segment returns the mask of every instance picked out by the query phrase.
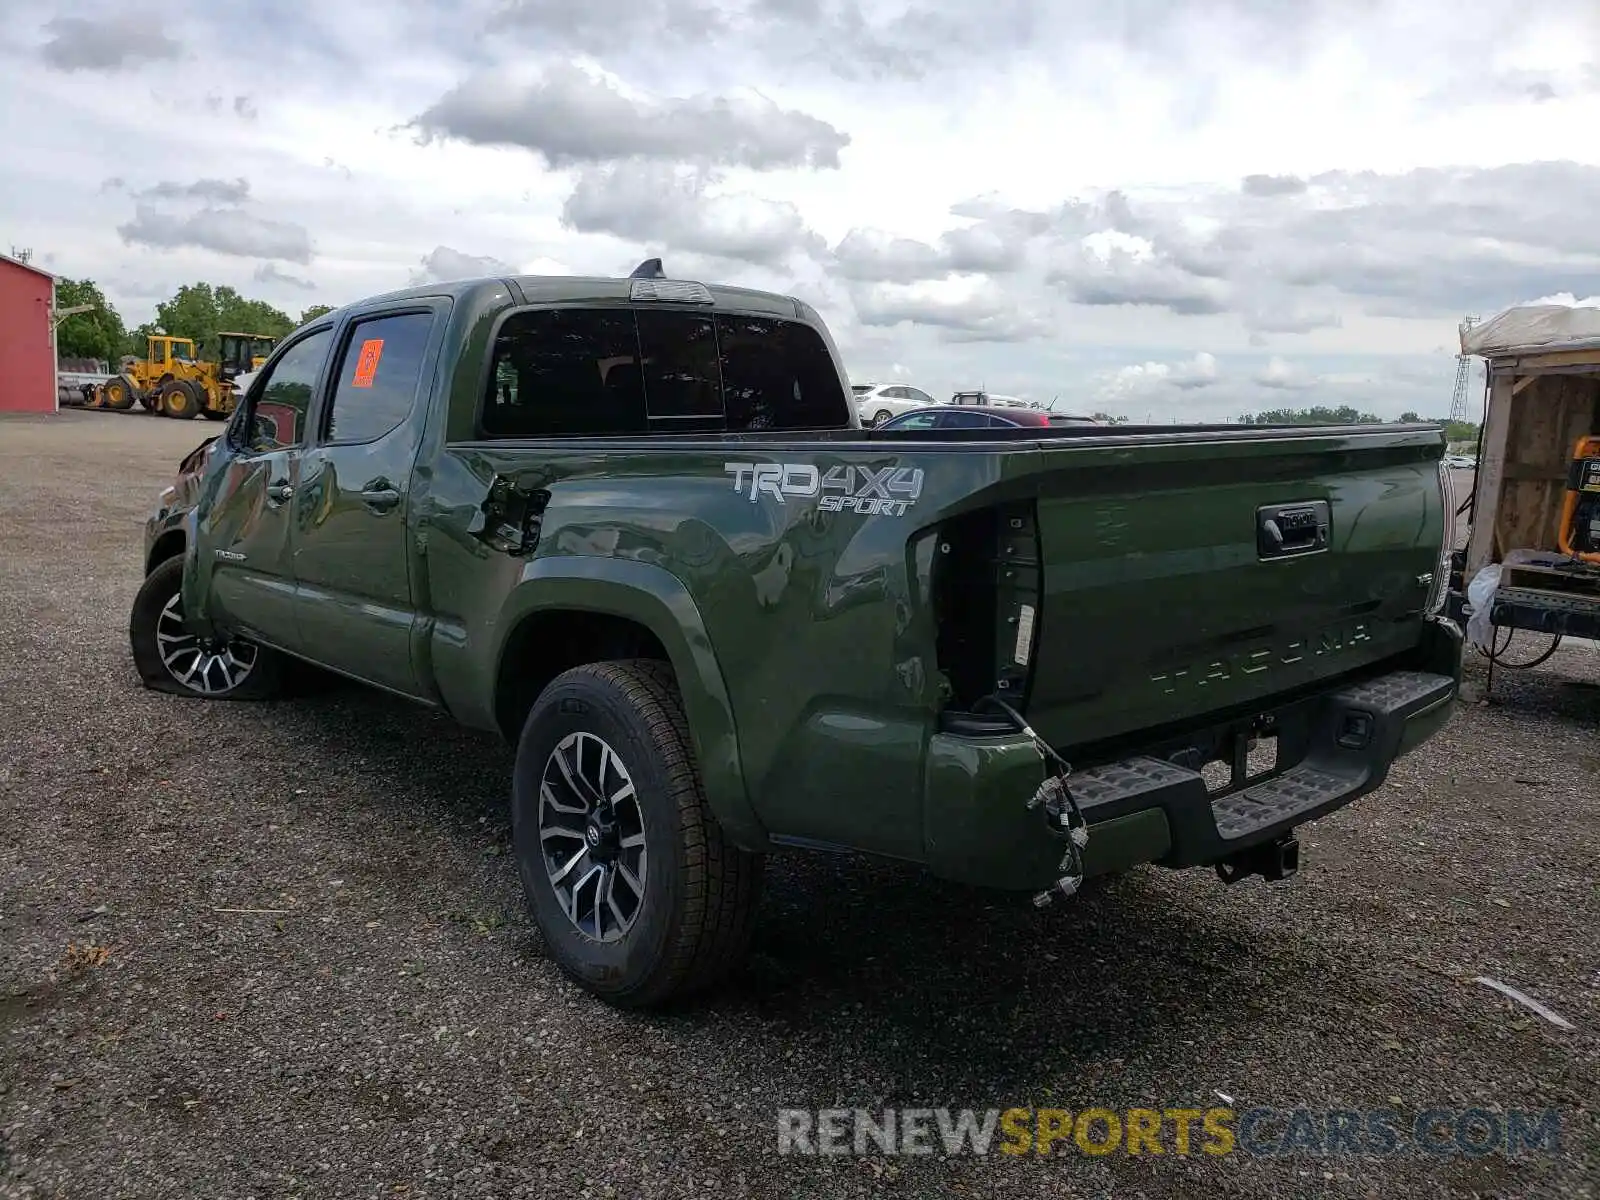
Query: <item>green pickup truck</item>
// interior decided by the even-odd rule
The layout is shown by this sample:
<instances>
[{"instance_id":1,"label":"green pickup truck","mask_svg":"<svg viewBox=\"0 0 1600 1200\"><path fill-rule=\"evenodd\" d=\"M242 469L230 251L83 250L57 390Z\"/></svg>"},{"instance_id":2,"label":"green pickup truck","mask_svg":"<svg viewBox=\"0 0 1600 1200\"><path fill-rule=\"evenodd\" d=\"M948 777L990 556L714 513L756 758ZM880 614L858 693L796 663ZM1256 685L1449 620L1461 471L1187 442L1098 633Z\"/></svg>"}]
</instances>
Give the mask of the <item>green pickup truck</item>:
<instances>
[{"instance_id":1,"label":"green pickup truck","mask_svg":"<svg viewBox=\"0 0 1600 1200\"><path fill-rule=\"evenodd\" d=\"M667 279L654 259L625 279L503 277L420 287L362 301L310 321L275 348L220 435L188 455L146 526L145 581L131 609L132 655L146 686L189 697L259 700L279 693L289 665L302 661L433 707L515 744L512 819L519 873L552 958L593 994L624 1008L656 1004L715 982L748 948L765 854L781 847L868 852L906 860L948 879L1060 900L1086 880L1145 864L1214 868L1225 881L1295 873L1298 827L1378 787L1393 762L1447 722L1459 682L1460 633L1442 614L1451 506L1439 427L1082 426L886 433L862 429L833 339L814 309L788 296Z\"/></svg>"}]
</instances>

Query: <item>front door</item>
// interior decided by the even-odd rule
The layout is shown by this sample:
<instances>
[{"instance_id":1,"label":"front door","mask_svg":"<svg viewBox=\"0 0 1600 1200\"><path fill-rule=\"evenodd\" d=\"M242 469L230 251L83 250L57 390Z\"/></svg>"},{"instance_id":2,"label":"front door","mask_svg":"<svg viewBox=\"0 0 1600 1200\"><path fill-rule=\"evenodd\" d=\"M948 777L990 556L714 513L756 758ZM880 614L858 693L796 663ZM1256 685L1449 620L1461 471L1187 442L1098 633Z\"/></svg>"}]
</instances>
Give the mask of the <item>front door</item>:
<instances>
[{"instance_id":1,"label":"front door","mask_svg":"<svg viewBox=\"0 0 1600 1200\"><path fill-rule=\"evenodd\" d=\"M298 647L298 625L294 613L294 585L290 530L291 505L299 482L299 459L306 441L309 412L318 390L331 341L332 329L327 325L298 339L268 368L237 418L239 446L224 469L210 480L211 493L199 507L202 522L196 532L196 590L186 588L185 607L225 630L290 651Z\"/></svg>"},{"instance_id":2,"label":"front door","mask_svg":"<svg viewBox=\"0 0 1600 1200\"><path fill-rule=\"evenodd\" d=\"M302 459L292 532L300 637L316 661L368 682L411 696L422 695L410 644L416 622L409 535L410 486L443 325L445 302L356 318L344 335L325 402L317 417L317 433Z\"/></svg>"}]
</instances>

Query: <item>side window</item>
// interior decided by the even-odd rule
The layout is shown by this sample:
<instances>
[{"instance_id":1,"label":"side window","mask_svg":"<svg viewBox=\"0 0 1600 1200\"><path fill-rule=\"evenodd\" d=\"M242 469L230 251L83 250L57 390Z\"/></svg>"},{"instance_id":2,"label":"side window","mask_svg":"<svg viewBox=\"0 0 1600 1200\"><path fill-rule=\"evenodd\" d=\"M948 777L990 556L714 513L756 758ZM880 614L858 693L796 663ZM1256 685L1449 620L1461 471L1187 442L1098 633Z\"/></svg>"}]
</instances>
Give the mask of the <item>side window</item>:
<instances>
[{"instance_id":1,"label":"side window","mask_svg":"<svg viewBox=\"0 0 1600 1200\"><path fill-rule=\"evenodd\" d=\"M643 434L648 427L633 313L625 309L548 309L513 313L506 319L497 338L481 425L484 438L528 438Z\"/></svg>"},{"instance_id":2,"label":"side window","mask_svg":"<svg viewBox=\"0 0 1600 1200\"><path fill-rule=\"evenodd\" d=\"M636 315L648 415L651 420L697 418L721 418L723 414L723 384L718 358L716 331L710 316L639 308Z\"/></svg>"},{"instance_id":3,"label":"side window","mask_svg":"<svg viewBox=\"0 0 1600 1200\"><path fill-rule=\"evenodd\" d=\"M295 446L301 443L317 379L331 340L331 329L324 329L305 338L288 349L252 391L255 398L250 411L251 426L247 438L247 447L251 452L264 453Z\"/></svg>"},{"instance_id":4,"label":"side window","mask_svg":"<svg viewBox=\"0 0 1600 1200\"><path fill-rule=\"evenodd\" d=\"M157 365L165 365L167 361L167 343L158 341L151 346L151 362Z\"/></svg>"},{"instance_id":5,"label":"side window","mask_svg":"<svg viewBox=\"0 0 1600 1200\"><path fill-rule=\"evenodd\" d=\"M398 427L409 416L417 394L423 362L435 319L434 313L424 312L381 317L355 322L349 338L326 420L325 437L330 442L357 443L375 441Z\"/></svg>"},{"instance_id":6,"label":"side window","mask_svg":"<svg viewBox=\"0 0 1600 1200\"><path fill-rule=\"evenodd\" d=\"M914 413L894 422L893 428L898 430L903 429L930 429L935 427L939 414L927 413Z\"/></svg>"},{"instance_id":7,"label":"side window","mask_svg":"<svg viewBox=\"0 0 1600 1200\"><path fill-rule=\"evenodd\" d=\"M930 395L915 388L906 388L911 398L919 404L931 405L936 403Z\"/></svg>"},{"instance_id":8,"label":"side window","mask_svg":"<svg viewBox=\"0 0 1600 1200\"><path fill-rule=\"evenodd\" d=\"M994 424L986 414L968 411L954 411L937 414L940 428L979 428L990 427Z\"/></svg>"},{"instance_id":9,"label":"side window","mask_svg":"<svg viewBox=\"0 0 1600 1200\"><path fill-rule=\"evenodd\" d=\"M726 422L728 431L839 429L849 424L852 400L846 396L833 359L818 332L804 323L774 318L719 315L716 320L726 404Z\"/></svg>"}]
</instances>

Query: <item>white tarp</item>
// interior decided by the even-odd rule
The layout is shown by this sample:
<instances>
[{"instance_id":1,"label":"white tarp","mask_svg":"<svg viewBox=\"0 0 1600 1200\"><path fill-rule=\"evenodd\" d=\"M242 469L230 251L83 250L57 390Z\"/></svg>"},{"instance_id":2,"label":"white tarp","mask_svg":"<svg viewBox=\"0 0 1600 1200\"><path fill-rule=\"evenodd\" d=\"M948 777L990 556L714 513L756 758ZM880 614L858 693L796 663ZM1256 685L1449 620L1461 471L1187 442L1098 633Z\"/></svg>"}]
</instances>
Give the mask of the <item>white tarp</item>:
<instances>
[{"instance_id":1,"label":"white tarp","mask_svg":"<svg viewBox=\"0 0 1600 1200\"><path fill-rule=\"evenodd\" d=\"M1466 609L1468 617L1465 633L1468 641L1486 653L1493 653L1492 644L1494 631L1490 624L1490 615L1502 572L1503 566L1538 565L1557 567L1571 564L1574 560L1565 554L1525 549L1513 549L1506 554L1503 563L1491 563L1479 569L1467 586Z\"/></svg>"},{"instance_id":2,"label":"white tarp","mask_svg":"<svg viewBox=\"0 0 1600 1200\"><path fill-rule=\"evenodd\" d=\"M1560 296L1513 307L1461 333L1461 347L1464 354L1496 357L1520 353L1576 349L1600 349L1600 297L1577 300L1570 296Z\"/></svg>"}]
</instances>

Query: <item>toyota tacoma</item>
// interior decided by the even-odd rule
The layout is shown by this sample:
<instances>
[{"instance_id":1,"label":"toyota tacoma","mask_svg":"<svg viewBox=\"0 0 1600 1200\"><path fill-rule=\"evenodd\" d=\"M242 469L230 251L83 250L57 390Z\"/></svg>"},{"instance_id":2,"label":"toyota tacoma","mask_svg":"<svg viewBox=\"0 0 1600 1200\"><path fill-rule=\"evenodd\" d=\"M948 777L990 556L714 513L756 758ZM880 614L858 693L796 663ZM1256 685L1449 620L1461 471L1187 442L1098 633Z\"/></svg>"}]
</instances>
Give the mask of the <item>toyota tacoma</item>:
<instances>
[{"instance_id":1,"label":"toyota tacoma","mask_svg":"<svg viewBox=\"0 0 1600 1200\"><path fill-rule=\"evenodd\" d=\"M863 429L832 336L811 306L788 296L668 279L654 259L625 279L508 277L430 285L363 300L310 321L274 348L220 435L188 455L147 523L143 583L129 620L134 663L147 686L183 696L237 701L274 696L297 660L432 707L515 745L511 808L516 860L533 915L557 964L595 995L624 1008L654 1005L717 981L748 948L765 855L781 847L865 852L910 861L943 878L1060 901L1086 880L1145 864L1283 879L1297 868L1296 829L1378 788L1393 763L1449 720L1460 675L1460 633L1442 614L1452 508L1439 426L1074 426L887 432Z\"/></svg>"}]
</instances>

